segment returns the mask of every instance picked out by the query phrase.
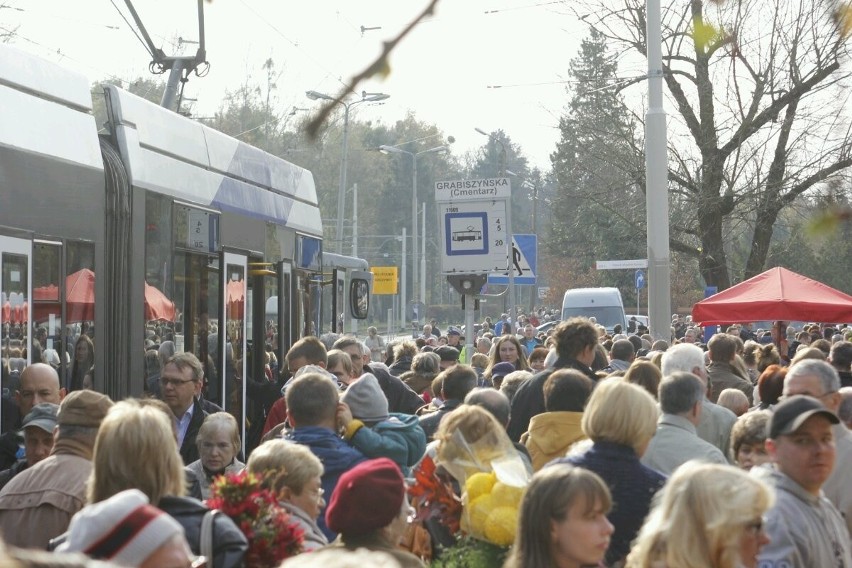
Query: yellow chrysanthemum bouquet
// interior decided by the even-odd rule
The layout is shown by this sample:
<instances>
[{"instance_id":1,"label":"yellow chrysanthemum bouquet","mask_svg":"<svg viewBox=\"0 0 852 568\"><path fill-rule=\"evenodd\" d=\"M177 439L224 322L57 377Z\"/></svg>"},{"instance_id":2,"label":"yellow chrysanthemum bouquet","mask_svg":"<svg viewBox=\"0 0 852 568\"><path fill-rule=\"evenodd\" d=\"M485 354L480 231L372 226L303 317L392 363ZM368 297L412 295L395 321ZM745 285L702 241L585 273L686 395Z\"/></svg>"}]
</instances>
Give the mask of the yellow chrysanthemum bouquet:
<instances>
[{"instance_id":1,"label":"yellow chrysanthemum bouquet","mask_svg":"<svg viewBox=\"0 0 852 568\"><path fill-rule=\"evenodd\" d=\"M462 506L461 529L466 534L502 547L508 547L514 542L521 500L530 477L530 473L521 456L512 444L505 432L501 429L488 432L473 443L469 443L461 432L457 431L448 439L442 441L439 453L439 464L457 480L462 493Z\"/></svg>"}]
</instances>

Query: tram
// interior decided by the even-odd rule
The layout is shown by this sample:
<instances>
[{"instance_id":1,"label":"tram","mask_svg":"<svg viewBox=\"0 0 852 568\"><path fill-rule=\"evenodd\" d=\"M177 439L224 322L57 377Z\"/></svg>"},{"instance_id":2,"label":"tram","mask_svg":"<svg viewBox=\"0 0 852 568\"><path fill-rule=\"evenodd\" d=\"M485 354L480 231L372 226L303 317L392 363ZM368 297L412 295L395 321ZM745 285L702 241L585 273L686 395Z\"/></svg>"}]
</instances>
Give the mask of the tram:
<instances>
[{"instance_id":1,"label":"tram","mask_svg":"<svg viewBox=\"0 0 852 568\"><path fill-rule=\"evenodd\" d=\"M321 215L311 172L113 86L105 87L107 124L97 125L87 77L8 46L0 45L0 316L4 364L13 371L49 355L66 387L80 388L84 366L95 364L90 386L117 399L144 393L151 350L170 340L174 352L194 352L206 367L208 398L239 418L246 416L246 375L263 376L266 345L281 361L289 346L301 337L341 330L342 323L366 318L372 279L365 261L323 252ZM3 384L5 397L14 392L14 384Z\"/></svg>"}]
</instances>

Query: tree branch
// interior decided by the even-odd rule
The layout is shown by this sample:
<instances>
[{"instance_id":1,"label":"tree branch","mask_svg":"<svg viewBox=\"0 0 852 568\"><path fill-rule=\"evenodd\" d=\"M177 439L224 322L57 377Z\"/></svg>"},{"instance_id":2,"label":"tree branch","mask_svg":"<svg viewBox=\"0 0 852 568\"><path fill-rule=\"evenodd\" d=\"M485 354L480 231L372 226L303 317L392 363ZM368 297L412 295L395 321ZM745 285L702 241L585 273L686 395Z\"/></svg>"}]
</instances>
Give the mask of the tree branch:
<instances>
[{"instance_id":1,"label":"tree branch","mask_svg":"<svg viewBox=\"0 0 852 568\"><path fill-rule=\"evenodd\" d=\"M364 80L376 74L386 73L389 68L388 57L395 48L411 31L417 25L426 17L434 13L434 9L439 0L431 0L427 7L392 40L384 42L382 53L365 69L350 79L349 83L337 96L334 100L328 102L321 107L318 113L306 126L306 133L310 139L314 139L324 123L337 104L342 103L344 98L354 91L357 86Z\"/></svg>"}]
</instances>

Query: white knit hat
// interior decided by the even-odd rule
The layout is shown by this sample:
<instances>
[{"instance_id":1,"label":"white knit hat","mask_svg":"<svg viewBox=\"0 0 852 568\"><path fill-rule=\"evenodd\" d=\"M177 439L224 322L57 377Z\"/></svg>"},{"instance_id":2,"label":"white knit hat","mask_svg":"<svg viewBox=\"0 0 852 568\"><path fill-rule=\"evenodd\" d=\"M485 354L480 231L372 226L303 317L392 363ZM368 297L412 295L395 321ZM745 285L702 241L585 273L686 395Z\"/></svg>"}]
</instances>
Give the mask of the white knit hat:
<instances>
[{"instance_id":1,"label":"white knit hat","mask_svg":"<svg viewBox=\"0 0 852 568\"><path fill-rule=\"evenodd\" d=\"M131 489L119 493L104 501L85 507L75 514L70 523L67 541L56 549L61 552L81 552L92 558L107 560L123 566L139 566L153 553L177 534L184 535L184 530L180 524L166 513L150 505L147 497L138 489Z\"/></svg>"},{"instance_id":2,"label":"white knit hat","mask_svg":"<svg viewBox=\"0 0 852 568\"><path fill-rule=\"evenodd\" d=\"M382 390L376 377L370 373L366 373L351 384L341 398L341 402L346 403L349 407L353 417L366 422L377 422L389 419L389 407L387 399Z\"/></svg>"}]
</instances>

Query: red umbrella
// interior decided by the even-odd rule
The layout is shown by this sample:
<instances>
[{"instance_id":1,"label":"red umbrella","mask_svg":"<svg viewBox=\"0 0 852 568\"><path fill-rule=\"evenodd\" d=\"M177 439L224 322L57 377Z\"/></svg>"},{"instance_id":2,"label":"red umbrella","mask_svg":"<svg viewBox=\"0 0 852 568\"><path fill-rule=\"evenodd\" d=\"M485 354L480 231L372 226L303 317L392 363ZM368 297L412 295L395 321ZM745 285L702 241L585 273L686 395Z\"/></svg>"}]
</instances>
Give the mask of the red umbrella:
<instances>
[{"instance_id":1,"label":"red umbrella","mask_svg":"<svg viewBox=\"0 0 852 568\"><path fill-rule=\"evenodd\" d=\"M90 321L94 319L95 294L95 273L88 269L83 269L70 275L66 279L66 322ZM159 290L145 282L145 315L148 320L164 320L173 321L175 317L175 305ZM59 291L56 285L51 284L33 289L34 307L34 321L46 321L50 314L58 311L57 307L50 302L59 302Z\"/></svg>"},{"instance_id":2,"label":"red umbrella","mask_svg":"<svg viewBox=\"0 0 852 568\"><path fill-rule=\"evenodd\" d=\"M147 321L156 320L174 321L175 317L175 305L165 295L165 294L155 287L150 285L146 281L145 286L145 317Z\"/></svg>"}]
</instances>

